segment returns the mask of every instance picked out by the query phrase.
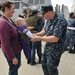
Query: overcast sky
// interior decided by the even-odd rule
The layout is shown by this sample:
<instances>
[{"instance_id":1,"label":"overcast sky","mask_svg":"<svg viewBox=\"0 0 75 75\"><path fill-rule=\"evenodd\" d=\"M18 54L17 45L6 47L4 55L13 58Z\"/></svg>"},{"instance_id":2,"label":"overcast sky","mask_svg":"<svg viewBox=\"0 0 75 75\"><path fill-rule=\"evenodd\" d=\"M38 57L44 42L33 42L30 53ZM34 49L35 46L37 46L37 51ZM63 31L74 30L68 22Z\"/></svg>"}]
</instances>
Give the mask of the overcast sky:
<instances>
[{"instance_id":1,"label":"overcast sky","mask_svg":"<svg viewBox=\"0 0 75 75\"><path fill-rule=\"evenodd\" d=\"M73 2L73 0L52 0L52 5L55 6L57 4L61 5L62 4L63 4L69 7L69 11L70 10Z\"/></svg>"}]
</instances>

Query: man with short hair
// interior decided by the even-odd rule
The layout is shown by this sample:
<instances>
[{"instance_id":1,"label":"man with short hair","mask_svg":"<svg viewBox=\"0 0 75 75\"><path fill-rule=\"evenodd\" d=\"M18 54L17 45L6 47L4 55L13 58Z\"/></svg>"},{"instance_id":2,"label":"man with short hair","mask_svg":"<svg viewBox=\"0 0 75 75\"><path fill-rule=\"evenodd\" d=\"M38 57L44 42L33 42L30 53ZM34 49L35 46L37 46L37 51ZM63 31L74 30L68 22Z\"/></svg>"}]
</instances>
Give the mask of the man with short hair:
<instances>
[{"instance_id":1,"label":"man with short hair","mask_svg":"<svg viewBox=\"0 0 75 75\"><path fill-rule=\"evenodd\" d=\"M46 43L42 57L42 66L44 74L45 75L58 75L58 69L57 68L59 64L61 56L64 51L64 43L66 38L66 34L67 22L64 18L64 17L54 12L56 11L53 10L53 6L51 5L47 6L42 6L42 13L43 17L47 20L47 22L44 28L41 32L35 34L33 38L31 40L35 42L35 41L39 41L39 40L47 42Z\"/></svg>"}]
</instances>

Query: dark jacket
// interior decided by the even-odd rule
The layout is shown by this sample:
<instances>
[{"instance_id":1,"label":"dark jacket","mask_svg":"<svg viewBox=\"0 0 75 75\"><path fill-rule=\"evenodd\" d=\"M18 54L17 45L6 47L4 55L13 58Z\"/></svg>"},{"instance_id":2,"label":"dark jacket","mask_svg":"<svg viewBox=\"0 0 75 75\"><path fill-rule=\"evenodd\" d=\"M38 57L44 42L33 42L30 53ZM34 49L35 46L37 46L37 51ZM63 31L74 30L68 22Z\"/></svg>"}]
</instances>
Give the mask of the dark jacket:
<instances>
[{"instance_id":1,"label":"dark jacket","mask_svg":"<svg viewBox=\"0 0 75 75\"><path fill-rule=\"evenodd\" d=\"M37 26L37 21L40 19L42 19L42 17L35 15L36 16L32 16L30 17L25 19L27 24L27 26L34 26L32 27Z\"/></svg>"}]
</instances>

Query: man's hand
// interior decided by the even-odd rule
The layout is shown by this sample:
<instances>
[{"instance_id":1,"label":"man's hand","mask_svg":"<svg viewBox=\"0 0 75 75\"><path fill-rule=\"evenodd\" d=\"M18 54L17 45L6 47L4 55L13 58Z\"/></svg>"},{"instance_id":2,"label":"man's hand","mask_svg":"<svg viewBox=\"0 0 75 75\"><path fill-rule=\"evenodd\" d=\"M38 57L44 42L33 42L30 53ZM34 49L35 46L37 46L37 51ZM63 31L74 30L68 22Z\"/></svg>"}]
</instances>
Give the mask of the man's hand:
<instances>
[{"instance_id":1,"label":"man's hand","mask_svg":"<svg viewBox=\"0 0 75 75\"><path fill-rule=\"evenodd\" d=\"M39 41L38 39L41 37L39 36L34 35L32 39L30 40L34 42Z\"/></svg>"},{"instance_id":2,"label":"man's hand","mask_svg":"<svg viewBox=\"0 0 75 75\"><path fill-rule=\"evenodd\" d=\"M15 58L12 60L12 64L17 65L18 64L18 60L19 59Z\"/></svg>"}]
</instances>

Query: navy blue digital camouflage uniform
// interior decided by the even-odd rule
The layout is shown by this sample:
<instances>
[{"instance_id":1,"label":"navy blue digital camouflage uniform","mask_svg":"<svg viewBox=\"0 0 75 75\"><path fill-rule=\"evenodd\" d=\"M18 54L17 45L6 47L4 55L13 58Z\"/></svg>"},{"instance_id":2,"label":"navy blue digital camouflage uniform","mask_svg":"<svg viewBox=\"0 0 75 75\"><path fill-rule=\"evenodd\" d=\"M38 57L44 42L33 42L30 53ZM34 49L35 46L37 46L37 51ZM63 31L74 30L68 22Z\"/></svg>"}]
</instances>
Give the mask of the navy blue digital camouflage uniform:
<instances>
[{"instance_id":1,"label":"navy blue digital camouflage uniform","mask_svg":"<svg viewBox=\"0 0 75 75\"><path fill-rule=\"evenodd\" d=\"M67 39L66 40L67 46L69 49L69 50L73 48L73 45L75 48L75 30L73 30L67 29L67 34L66 32L67 37L66 35ZM75 27L75 19L69 18L68 19L68 27Z\"/></svg>"},{"instance_id":2,"label":"navy blue digital camouflage uniform","mask_svg":"<svg viewBox=\"0 0 75 75\"><path fill-rule=\"evenodd\" d=\"M46 36L54 35L55 36L59 38L58 42L52 42L54 43L46 42L46 43L43 54L42 59L42 66L44 73L44 75L58 75L58 69L57 68L59 64L60 60L60 58L62 54L64 51L64 47L63 46L66 38L66 34L67 22L61 15L55 14L55 15L54 19L49 22L47 22L46 26L44 28L46 32Z\"/></svg>"}]
</instances>

